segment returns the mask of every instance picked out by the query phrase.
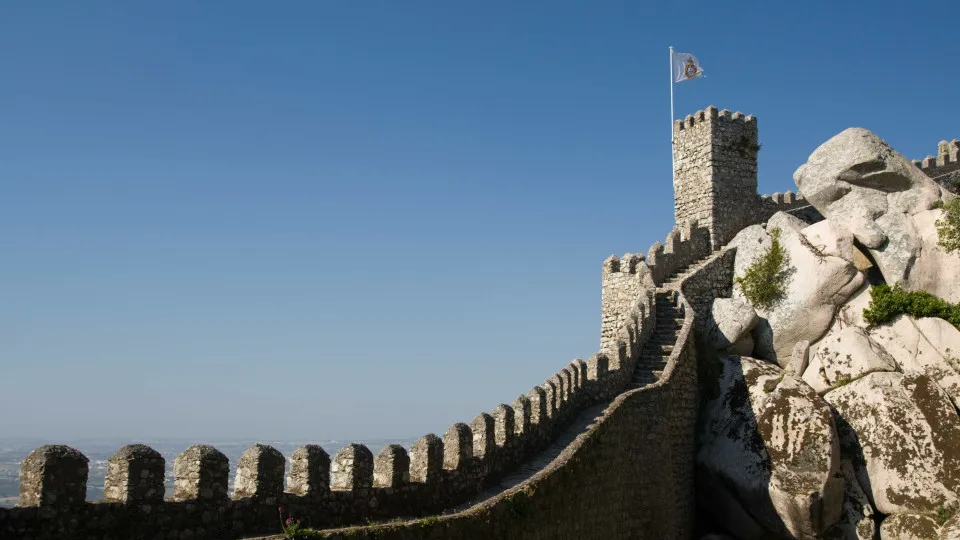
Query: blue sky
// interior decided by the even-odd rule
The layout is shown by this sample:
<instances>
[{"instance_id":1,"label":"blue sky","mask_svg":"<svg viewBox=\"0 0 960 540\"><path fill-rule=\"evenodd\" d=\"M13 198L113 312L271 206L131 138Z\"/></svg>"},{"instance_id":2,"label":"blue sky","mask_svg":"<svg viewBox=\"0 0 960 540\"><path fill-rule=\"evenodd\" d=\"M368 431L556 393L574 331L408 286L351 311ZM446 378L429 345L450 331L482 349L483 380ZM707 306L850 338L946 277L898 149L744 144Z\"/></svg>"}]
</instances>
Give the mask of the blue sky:
<instances>
[{"instance_id":1,"label":"blue sky","mask_svg":"<svg viewBox=\"0 0 960 540\"><path fill-rule=\"evenodd\" d=\"M697 55L709 77L676 86L677 117L712 104L758 116L761 141L759 189L766 193L793 188L792 173L821 142L850 125L872 129L913 160L935 152L938 140L960 137L960 111L950 97L960 80L954 61L958 13L954 1L806 2L406 1L326 2L5 2L0 10L0 435L72 437L322 439L417 436L442 430L526 392L575 357L588 357L599 347L601 263L609 254L644 251L673 226L669 137L668 46Z\"/></svg>"}]
</instances>

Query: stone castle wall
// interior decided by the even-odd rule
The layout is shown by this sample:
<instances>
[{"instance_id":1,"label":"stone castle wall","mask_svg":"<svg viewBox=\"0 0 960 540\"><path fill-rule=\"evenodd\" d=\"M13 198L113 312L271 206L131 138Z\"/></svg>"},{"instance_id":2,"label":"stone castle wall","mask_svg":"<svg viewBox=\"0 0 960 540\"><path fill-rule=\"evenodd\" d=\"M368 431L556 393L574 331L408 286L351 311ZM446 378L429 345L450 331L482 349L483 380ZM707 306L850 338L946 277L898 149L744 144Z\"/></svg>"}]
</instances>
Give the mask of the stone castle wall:
<instances>
[{"instance_id":1,"label":"stone castle wall","mask_svg":"<svg viewBox=\"0 0 960 540\"><path fill-rule=\"evenodd\" d=\"M960 140L942 141L938 144L938 156L928 156L924 159L912 162L944 188L956 194L960 194Z\"/></svg>"},{"instance_id":2,"label":"stone castle wall","mask_svg":"<svg viewBox=\"0 0 960 540\"><path fill-rule=\"evenodd\" d=\"M684 324L661 380L648 386L622 393L603 412L588 431L579 437L551 464L525 482L463 511L428 519L325 531L323 537L332 540L362 539L395 540L422 540L455 538L461 540L538 540L689 539L693 537L695 520L694 463L697 392L697 366L693 335L694 312L681 296L679 300L685 308ZM282 536L273 536L268 540L281 540Z\"/></svg>"}]
</instances>

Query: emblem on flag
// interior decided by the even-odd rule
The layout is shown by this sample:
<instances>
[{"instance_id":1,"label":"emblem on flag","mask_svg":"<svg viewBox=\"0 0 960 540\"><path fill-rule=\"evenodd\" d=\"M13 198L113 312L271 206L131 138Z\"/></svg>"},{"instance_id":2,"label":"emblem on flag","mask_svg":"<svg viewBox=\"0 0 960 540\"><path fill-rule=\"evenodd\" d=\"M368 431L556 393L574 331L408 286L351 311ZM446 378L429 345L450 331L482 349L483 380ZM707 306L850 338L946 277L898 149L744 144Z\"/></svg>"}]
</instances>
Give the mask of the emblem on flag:
<instances>
[{"instance_id":1,"label":"emblem on flag","mask_svg":"<svg viewBox=\"0 0 960 540\"><path fill-rule=\"evenodd\" d=\"M702 76L703 72L697 59L692 54L686 53L681 53L673 52L674 78L674 82L681 82L685 80L693 79Z\"/></svg>"}]
</instances>

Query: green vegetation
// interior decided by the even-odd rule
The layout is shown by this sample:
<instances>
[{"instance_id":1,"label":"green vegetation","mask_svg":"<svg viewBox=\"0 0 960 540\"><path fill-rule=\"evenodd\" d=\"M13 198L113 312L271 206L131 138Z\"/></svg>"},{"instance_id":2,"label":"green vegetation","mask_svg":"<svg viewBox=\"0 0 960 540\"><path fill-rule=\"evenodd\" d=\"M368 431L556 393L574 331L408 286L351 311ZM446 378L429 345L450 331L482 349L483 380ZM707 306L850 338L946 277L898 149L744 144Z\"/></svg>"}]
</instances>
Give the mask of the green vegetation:
<instances>
[{"instance_id":1,"label":"green vegetation","mask_svg":"<svg viewBox=\"0 0 960 540\"><path fill-rule=\"evenodd\" d=\"M939 526L943 526L956 512L958 508L955 502L948 505L941 504L937 509L937 522Z\"/></svg>"},{"instance_id":2,"label":"green vegetation","mask_svg":"<svg viewBox=\"0 0 960 540\"><path fill-rule=\"evenodd\" d=\"M852 377L845 375L838 377L834 386L832 387L835 389L840 388L849 384L855 380Z\"/></svg>"},{"instance_id":3,"label":"green vegetation","mask_svg":"<svg viewBox=\"0 0 960 540\"><path fill-rule=\"evenodd\" d=\"M960 251L960 196L951 201L940 205L944 211L944 216L935 223L939 238L938 245L948 252Z\"/></svg>"},{"instance_id":4,"label":"green vegetation","mask_svg":"<svg viewBox=\"0 0 960 540\"><path fill-rule=\"evenodd\" d=\"M785 376L786 372L782 372L776 379L769 379L765 381L763 385L763 389L765 393L771 393L775 390L783 380Z\"/></svg>"},{"instance_id":5,"label":"green vegetation","mask_svg":"<svg viewBox=\"0 0 960 540\"><path fill-rule=\"evenodd\" d=\"M419 521L419 525L422 529L426 529L431 528L439 524L440 520L435 516L429 516Z\"/></svg>"},{"instance_id":6,"label":"green vegetation","mask_svg":"<svg viewBox=\"0 0 960 540\"><path fill-rule=\"evenodd\" d=\"M871 300L869 305L863 312L864 320L871 325L887 323L903 313L917 318L928 317L936 317L946 320L960 330L960 304L952 304L926 291L908 291L899 286L878 285L871 288Z\"/></svg>"},{"instance_id":7,"label":"green vegetation","mask_svg":"<svg viewBox=\"0 0 960 540\"><path fill-rule=\"evenodd\" d=\"M741 288L748 301L754 306L763 310L770 309L785 295L789 256L780 242L780 228L774 228L769 232L772 239L771 246L748 268L742 277L736 278L736 282Z\"/></svg>"}]
</instances>

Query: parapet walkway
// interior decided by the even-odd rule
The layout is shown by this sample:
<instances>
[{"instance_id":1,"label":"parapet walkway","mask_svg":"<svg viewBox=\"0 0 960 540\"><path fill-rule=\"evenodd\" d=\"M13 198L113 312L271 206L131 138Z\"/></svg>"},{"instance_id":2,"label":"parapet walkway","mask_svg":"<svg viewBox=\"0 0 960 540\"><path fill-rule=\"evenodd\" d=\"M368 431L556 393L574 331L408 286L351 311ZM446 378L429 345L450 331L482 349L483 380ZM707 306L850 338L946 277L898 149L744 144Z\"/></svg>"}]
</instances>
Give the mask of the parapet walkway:
<instances>
[{"instance_id":1,"label":"parapet walkway","mask_svg":"<svg viewBox=\"0 0 960 540\"><path fill-rule=\"evenodd\" d=\"M656 292L656 304L657 322L654 332L643 347L631 381L625 391L637 389L659 381L675 346L684 320L684 315L678 305L680 283L698 270L700 266L722 250L716 251L676 271ZM461 511L519 485L529 479L549 465L578 437L587 432L603 414L610 401L584 409L574 421L554 441L549 447L492 486L469 501L450 510L454 512Z\"/></svg>"},{"instance_id":2,"label":"parapet walkway","mask_svg":"<svg viewBox=\"0 0 960 540\"><path fill-rule=\"evenodd\" d=\"M706 262L722 250L716 251L674 272L656 291L656 328L642 348L632 379L624 391L635 390L659 381L675 346L684 321L684 315L679 306L679 288L682 281L694 273ZM549 446L501 478L497 482L460 505L448 508L443 514L460 512L490 499L527 481L554 462L578 438L585 435L602 417L613 399L583 409L553 441ZM280 537L260 537L274 539Z\"/></svg>"}]
</instances>

